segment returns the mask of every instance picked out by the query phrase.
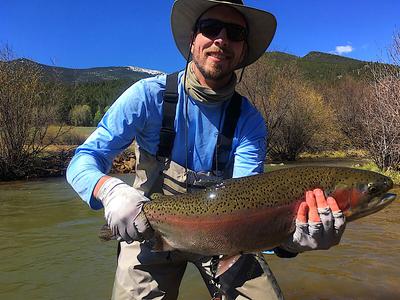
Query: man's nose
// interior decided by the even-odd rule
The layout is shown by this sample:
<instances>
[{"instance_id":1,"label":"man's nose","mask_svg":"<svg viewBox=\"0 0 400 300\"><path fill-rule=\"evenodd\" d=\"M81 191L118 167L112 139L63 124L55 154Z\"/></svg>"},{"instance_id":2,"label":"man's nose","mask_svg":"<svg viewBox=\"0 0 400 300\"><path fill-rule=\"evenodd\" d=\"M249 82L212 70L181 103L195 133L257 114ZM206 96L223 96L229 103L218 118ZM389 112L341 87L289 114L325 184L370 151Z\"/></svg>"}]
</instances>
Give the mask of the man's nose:
<instances>
[{"instance_id":1,"label":"man's nose","mask_svg":"<svg viewBox=\"0 0 400 300\"><path fill-rule=\"evenodd\" d=\"M228 38L226 28L222 28L222 29L219 33L215 38L214 41L217 45L222 46L228 45L227 44L229 39Z\"/></svg>"}]
</instances>

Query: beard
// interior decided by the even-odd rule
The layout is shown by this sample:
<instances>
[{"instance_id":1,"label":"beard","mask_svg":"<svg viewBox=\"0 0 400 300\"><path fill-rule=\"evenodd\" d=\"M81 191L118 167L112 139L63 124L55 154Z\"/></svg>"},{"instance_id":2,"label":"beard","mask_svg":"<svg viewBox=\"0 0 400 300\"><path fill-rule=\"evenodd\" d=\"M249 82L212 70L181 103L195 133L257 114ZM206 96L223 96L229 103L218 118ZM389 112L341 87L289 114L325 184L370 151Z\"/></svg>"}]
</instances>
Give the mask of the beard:
<instances>
[{"instance_id":1,"label":"beard","mask_svg":"<svg viewBox=\"0 0 400 300\"><path fill-rule=\"evenodd\" d=\"M234 68L230 67L224 70L223 66L215 63L212 66L212 68L206 69L204 65L200 63L199 58L195 55L193 55L192 59L197 68L205 79L208 80L218 81L232 75L233 71L234 73Z\"/></svg>"},{"instance_id":2,"label":"beard","mask_svg":"<svg viewBox=\"0 0 400 300\"><path fill-rule=\"evenodd\" d=\"M232 73L232 71L226 71L224 72L221 66L217 65L214 65L214 68L211 70L206 70L203 65L199 64L199 62L194 58L193 57L193 61L196 66L200 72L206 80L219 80L224 78L228 75Z\"/></svg>"}]
</instances>

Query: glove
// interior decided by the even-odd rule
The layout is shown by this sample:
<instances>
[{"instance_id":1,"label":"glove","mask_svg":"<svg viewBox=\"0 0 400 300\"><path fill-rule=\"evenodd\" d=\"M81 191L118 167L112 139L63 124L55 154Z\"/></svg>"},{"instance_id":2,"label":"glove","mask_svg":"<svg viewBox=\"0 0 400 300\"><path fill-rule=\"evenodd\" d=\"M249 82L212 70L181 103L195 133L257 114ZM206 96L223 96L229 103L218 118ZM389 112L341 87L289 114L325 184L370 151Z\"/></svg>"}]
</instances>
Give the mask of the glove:
<instances>
[{"instance_id":1,"label":"glove","mask_svg":"<svg viewBox=\"0 0 400 300\"><path fill-rule=\"evenodd\" d=\"M153 230L148 222L147 218L141 213L143 204L151 200L144 196L136 189L128 185L119 179L111 177L104 182L97 193L97 199L101 201L104 207L105 218L111 230L118 240L123 240L129 243L136 241L141 241L150 239L153 234Z\"/></svg>"},{"instance_id":2,"label":"glove","mask_svg":"<svg viewBox=\"0 0 400 300\"><path fill-rule=\"evenodd\" d=\"M330 197L326 199L322 190L316 188L316 190L306 192L306 202L301 203L298 212L295 231L291 237L283 244L280 247L292 253L297 253L312 250L317 250L328 249L339 243L345 228L345 218L343 213L339 208L334 198Z\"/></svg>"}]
</instances>

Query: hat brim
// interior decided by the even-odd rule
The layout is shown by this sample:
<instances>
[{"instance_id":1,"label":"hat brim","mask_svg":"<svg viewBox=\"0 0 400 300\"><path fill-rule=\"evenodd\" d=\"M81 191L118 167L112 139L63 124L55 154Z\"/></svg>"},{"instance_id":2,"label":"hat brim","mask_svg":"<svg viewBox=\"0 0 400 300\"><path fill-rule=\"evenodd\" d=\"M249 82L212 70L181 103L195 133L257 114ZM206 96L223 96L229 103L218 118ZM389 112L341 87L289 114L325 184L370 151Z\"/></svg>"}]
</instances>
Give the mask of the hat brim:
<instances>
[{"instance_id":1,"label":"hat brim","mask_svg":"<svg viewBox=\"0 0 400 300\"><path fill-rule=\"evenodd\" d=\"M247 66L256 61L266 50L270 44L275 34L277 24L276 19L271 13L254 8L229 2L210 0L176 0L173 6L171 16L171 25L174 38L177 47L186 60L190 53L190 46L192 31L194 24L197 20L205 11L214 6L224 4L232 7L238 10L246 19L248 26L248 36L247 40L248 46L248 50L247 55L237 69Z\"/></svg>"}]
</instances>

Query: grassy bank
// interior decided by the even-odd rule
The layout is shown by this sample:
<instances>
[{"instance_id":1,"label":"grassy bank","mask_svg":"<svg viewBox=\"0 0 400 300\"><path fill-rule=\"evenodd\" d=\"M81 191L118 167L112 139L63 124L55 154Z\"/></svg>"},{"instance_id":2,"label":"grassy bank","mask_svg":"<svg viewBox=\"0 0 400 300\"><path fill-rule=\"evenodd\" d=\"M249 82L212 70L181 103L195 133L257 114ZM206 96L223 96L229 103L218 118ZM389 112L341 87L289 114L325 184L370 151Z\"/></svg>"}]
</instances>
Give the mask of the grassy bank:
<instances>
[{"instance_id":1,"label":"grassy bank","mask_svg":"<svg viewBox=\"0 0 400 300\"><path fill-rule=\"evenodd\" d=\"M46 137L47 141L52 141L57 134L59 134L54 144L61 145L70 145L74 146L82 144L87 138L97 127L82 127L66 126L62 128L59 133L59 127L55 126L50 126L47 133Z\"/></svg>"},{"instance_id":2,"label":"grassy bank","mask_svg":"<svg viewBox=\"0 0 400 300\"><path fill-rule=\"evenodd\" d=\"M68 157L66 157L67 161L66 166L67 166L75 151L76 147L83 143L93 132L97 127L67 127L64 131L61 136L57 140L57 145L51 145L47 150L48 152L53 154L59 151L63 152L68 151ZM128 147L125 151L116 157L113 162L111 173L129 173L134 172L135 162L135 156L132 148ZM50 128L50 133L56 134L56 128ZM64 174L65 170L60 173Z\"/></svg>"},{"instance_id":3,"label":"grassy bank","mask_svg":"<svg viewBox=\"0 0 400 300\"><path fill-rule=\"evenodd\" d=\"M384 171L379 170L375 163L371 162L369 162L369 163L358 166L355 166L355 167L360 169L372 171L380 173L391 178L396 185L400 185L400 172L392 170Z\"/></svg>"},{"instance_id":4,"label":"grassy bank","mask_svg":"<svg viewBox=\"0 0 400 300\"><path fill-rule=\"evenodd\" d=\"M307 152L300 154L300 158L303 159L314 159L318 158L318 159L322 158L337 159L343 158L341 159L352 158L359 158L361 159L368 158L366 151L355 149L347 149L349 150L331 151L322 151L315 153L309 153Z\"/></svg>"},{"instance_id":5,"label":"grassy bank","mask_svg":"<svg viewBox=\"0 0 400 300\"><path fill-rule=\"evenodd\" d=\"M352 167L360 169L372 171L380 173L391 178L396 185L400 185L400 172L392 170L384 171L380 170L375 163L370 160L367 153L363 150L349 149L351 150L333 151L324 151L316 153L304 153L300 155L300 159L311 159L309 160L316 159L343 159L356 158L366 162L358 164L353 165Z\"/></svg>"}]
</instances>

